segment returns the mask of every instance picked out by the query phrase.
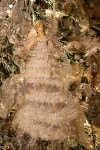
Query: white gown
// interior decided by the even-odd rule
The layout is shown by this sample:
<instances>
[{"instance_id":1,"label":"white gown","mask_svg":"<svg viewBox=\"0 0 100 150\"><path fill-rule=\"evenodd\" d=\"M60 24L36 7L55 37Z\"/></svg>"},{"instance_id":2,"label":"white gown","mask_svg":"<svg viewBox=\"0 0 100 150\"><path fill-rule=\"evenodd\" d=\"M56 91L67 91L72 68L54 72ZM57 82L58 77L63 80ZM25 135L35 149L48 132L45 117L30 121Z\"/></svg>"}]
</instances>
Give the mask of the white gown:
<instances>
[{"instance_id":1,"label":"white gown","mask_svg":"<svg viewBox=\"0 0 100 150\"><path fill-rule=\"evenodd\" d=\"M11 81L5 81L6 85L3 89L5 92L4 96L5 95L10 91L11 95L10 93L11 98L9 98L9 95L3 99L5 99L1 104L3 105L3 109L0 105L0 111L3 115L3 111L7 112L11 106L19 104L13 120L12 125L15 129L15 131L17 126L18 135L22 135L23 133L27 133L34 139L36 139L41 138L47 140L55 140L59 139L63 140L64 139L69 138L70 134L73 132L74 128L72 128L71 123L77 116L78 112L77 110L78 108L78 101L77 97L72 96L72 94L68 91L66 83L62 82L62 78L60 74L61 70L63 70L62 65L60 64L54 59L53 54L53 47L52 42L48 42L45 40L38 40L38 43L35 49L31 52L31 56L29 61L26 66L23 76L21 79L21 75L17 76L15 79L11 79ZM68 64L67 73L70 77L71 76L70 67ZM8 92L5 91L6 87L8 90L8 86L9 88ZM11 94L11 90L13 91Z\"/></svg>"},{"instance_id":2,"label":"white gown","mask_svg":"<svg viewBox=\"0 0 100 150\"><path fill-rule=\"evenodd\" d=\"M20 131L29 133L33 138L40 138L47 140L67 139L65 138L70 135L72 128L70 127L70 123L77 114L76 112L77 106L77 99L70 94L70 92L66 91L66 90L62 82L61 78L58 73L57 75L57 70L59 70L59 67L57 68L56 62L51 54L53 50L53 46L51 42L46 43L48 42L47 41L41 40L42 41L38 41L37 47L32 51L30 60L26 66L26 69L24 74L25 76L25 83L26 87L25 98L25 103L17 113L13 122L14 126L18 125Z\"/></svg>"}]
</instances>

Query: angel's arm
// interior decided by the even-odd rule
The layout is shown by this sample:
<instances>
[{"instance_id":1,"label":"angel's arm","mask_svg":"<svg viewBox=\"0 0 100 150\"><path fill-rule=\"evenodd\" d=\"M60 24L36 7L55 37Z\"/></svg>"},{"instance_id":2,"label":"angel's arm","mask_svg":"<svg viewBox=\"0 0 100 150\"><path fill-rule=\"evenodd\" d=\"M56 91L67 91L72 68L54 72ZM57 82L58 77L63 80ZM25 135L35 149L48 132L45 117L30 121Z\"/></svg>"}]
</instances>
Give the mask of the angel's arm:
<instances>
[{"instance_id":1,"label":"angel's arm","mask_svg":"<svg viewBox=\"0 0 100 150\"><path fill-rule=\"evenodd\" d=\"M25 43L25 48L28 50L30 50L34 48L37 44L37 35L36 31L32 28L29 34L28 35L27 39Z\"/></svg>"}]
</instances>

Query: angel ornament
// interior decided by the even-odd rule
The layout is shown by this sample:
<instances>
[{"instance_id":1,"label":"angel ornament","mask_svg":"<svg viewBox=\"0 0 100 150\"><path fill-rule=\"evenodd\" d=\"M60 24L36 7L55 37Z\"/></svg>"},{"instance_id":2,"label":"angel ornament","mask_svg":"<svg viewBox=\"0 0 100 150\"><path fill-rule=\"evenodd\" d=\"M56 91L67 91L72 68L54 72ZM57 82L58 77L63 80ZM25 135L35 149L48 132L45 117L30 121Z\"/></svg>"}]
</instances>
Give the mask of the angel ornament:
<instances>
[{"instance_id":1,"label":"angel ornament","mask_svg":"<svg viewBox=\"0 0 100 150\"><path fill-rule=\"evenodd\" d=\"M41 21L37 21L35 27L35 32L31 34L32 33L29 34L26 46L27 52L31 53L30 54L30 57L25 69L23 73L24 81L24 82L18 79L16 80L9 81L10 85L9 83L10 92L13 91L8 98L6 97L5 103L2 105L6 108L5 111L6 109L5 115L13 105L16 104L19 106L15 114L12 122L12 126L17 132L18 137L22 137L23 133L27 133L31 136L31 140L40 138L46 140L61 140L61 141L70 137L75 128L73 127L72 126L72 122L77 118L79 105L78 104L78 99L77 97L72 95L68 89L69 84L69 80L73 80L73 78L71 78L72 74L71 70L71 66L68 61L65 67L63 64L56 60L55 56L60 53L60 50L55 49L52 42L48 40L44 32L44 27L42 22ZM14 88L15 84L16 86L15 91ZM9 98L10 96L10 101L8 100ZM66 75L67 77L67 82L66 79ZM31 35L33 34L34 36ZM5 105L6 102L6 107Z\"/></svg>"}]
</instances>

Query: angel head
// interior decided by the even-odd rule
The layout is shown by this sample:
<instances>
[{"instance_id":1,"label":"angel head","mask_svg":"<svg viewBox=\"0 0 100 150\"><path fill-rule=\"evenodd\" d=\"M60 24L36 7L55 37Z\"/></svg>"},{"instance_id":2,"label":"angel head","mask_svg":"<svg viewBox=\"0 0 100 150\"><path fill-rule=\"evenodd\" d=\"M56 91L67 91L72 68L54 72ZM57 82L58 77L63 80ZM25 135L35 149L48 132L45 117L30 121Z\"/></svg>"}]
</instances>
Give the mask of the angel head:
<instances>
[{"instance_id":1,"label":"angel head","mask_svg":"<svg viewBox=\"0 0 100 150\"><path fill-rule=\"evenodd\" d=\"M35 25L35 29L37 33L43 33L44 31L44 25L42 21L38 20L39 21L36 21Z\"/></svg>"}]
</instances>

